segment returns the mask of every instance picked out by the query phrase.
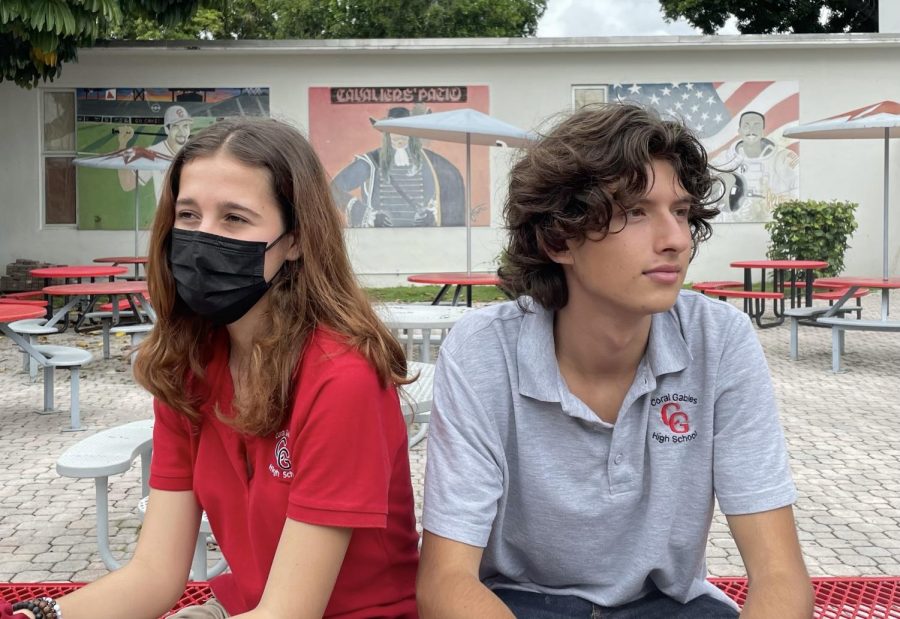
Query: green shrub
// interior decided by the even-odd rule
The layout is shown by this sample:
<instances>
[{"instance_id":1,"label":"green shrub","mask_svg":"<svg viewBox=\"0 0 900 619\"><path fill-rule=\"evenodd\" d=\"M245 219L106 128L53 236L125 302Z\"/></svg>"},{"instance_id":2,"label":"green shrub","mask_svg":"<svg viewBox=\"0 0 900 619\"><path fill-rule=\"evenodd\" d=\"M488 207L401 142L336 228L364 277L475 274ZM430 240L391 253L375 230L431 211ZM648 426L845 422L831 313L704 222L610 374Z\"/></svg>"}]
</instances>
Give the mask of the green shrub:
<instances>
[{"instance_id":1,"label":"green shrub","mask_svg":"<svg viewBox=\"0 0 900 619\"><path fill-rule=\"evenodd\" d=\"M848 239L857 228L854 212L858 203L833 201L829 202L810 200L792 200L774 206L772 220L764 225L771 236L767 254L769 259L825 260L830 266L819 273L824 276L840 275L844 267L844 255L848 246Z\"/></svg>"}]
</instances>

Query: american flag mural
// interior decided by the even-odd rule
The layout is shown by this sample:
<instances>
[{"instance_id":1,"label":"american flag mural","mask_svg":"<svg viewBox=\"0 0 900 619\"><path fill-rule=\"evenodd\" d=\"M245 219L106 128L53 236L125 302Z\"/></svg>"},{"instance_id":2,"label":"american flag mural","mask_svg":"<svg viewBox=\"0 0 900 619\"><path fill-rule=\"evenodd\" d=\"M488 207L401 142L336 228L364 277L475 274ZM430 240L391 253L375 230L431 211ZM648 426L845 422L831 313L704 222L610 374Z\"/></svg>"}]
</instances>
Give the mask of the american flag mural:
<instances>
[{"instance_id":1,"label":"american flag mural","mask_svg":"<svg viewBox=\"0 0 900 619\"><path fill-rule=\"evenodd\" d=\"M799 146L797 141L782 137L782 130L799 122L799 87L796 81L749 81L745 82L695 82L610 84L608 93L611 101L632 101L655 109L664 117L681 120L698 135L708 152L710 162L726 171L720 175L725 187L725 194L720 204L722 212L717 221L726 222L758 222L770 220L772 206L782 201L799 198Z\"/></svg>"}]
</instances>

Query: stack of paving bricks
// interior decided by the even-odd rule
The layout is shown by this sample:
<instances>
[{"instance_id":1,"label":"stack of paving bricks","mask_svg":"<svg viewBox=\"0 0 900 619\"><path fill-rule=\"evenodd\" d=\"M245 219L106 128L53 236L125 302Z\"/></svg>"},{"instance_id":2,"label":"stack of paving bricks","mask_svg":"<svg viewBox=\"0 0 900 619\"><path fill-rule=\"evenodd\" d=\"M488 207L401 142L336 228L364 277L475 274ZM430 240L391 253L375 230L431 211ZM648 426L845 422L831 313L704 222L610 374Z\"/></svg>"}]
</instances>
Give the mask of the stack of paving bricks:
<instances>
[{"instance_id":1,"label":"stack of paving bricks","mask_svg":"<svg viewBox=\"0 0 900 619\"><path fill-rule=\"evenodd\" d=\"M41 290L45 285L45 281L41 278L34 278L29 274L32 269L48 267L56 265L35 260L23 259L16 259L14 263L7 264L5 276L0 277L0 293L20 292L36 290ZM52 285L65 283L61 279L51 281Z\"/></svg>"}]
</instances>

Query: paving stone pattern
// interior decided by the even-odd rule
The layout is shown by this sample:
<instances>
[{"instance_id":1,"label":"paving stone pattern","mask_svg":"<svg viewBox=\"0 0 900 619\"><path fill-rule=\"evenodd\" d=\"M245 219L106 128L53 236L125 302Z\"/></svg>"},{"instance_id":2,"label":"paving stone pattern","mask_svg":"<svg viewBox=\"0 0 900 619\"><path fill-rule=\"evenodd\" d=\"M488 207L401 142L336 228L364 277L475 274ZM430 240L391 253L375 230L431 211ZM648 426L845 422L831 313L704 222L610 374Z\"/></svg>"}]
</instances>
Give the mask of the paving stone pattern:
<instances>
[{"instance_id":1,"label":"paving stone pattern","mask_svg":"<svg viewBox=\"0 0 900 619\"><path fill-rule=\"evenodd\" d=\"M807 564L812 575L900 575L900 334L847 332L844 374L831 373L830 330L807 327L800 330L800 360L790 362L788 326L758 330L773 376L800 497L795 511ZM38 415L42 402L41 376L33 383L22 371L21 355L6 337L0 340L0 581L90 581L106 573L96 547L94 489L92 481L58 477L54 463L61 452L93 431L151 416L151 397L133 382L127 360L127 337L113 339L113 360L102 360L100 336L66 333L53 337L53 343L82 346L95 353L95 362L83 369L81 389L82 421L90 430L76 433L60 431L68 425L69 384L67 371L58 371L55 396L60 414ZM124 559L132 554L141 522L136 507L140 496L139 469L137 463L129 472L110 480L110 528L114 555ZM707 566L713 576L737 576L746 573L722 515L717 512L709 537ZM410 451L417 516L421 511L427 439ZM878 294L864 299L864 318L879 315ZM219 557L213 548L211 563Z\"/></svg>"}]
</instances>

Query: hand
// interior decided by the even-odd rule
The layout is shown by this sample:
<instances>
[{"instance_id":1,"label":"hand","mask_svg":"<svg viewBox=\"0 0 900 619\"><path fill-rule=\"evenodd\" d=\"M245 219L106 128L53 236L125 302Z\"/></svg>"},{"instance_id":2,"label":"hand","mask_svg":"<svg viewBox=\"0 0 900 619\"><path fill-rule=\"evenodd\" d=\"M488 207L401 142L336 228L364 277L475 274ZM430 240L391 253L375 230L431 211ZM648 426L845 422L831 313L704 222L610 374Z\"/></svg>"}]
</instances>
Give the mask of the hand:
<instances>
[{"instance_id":1,"label":"hand","mask_svg":"<svg viewBox=\"0 0 900 619\"><path fill-rule=\"evenodd\" d=\"M373 224L374 227L392 227L392 221L390 216L388 212L382 211L376 211L374 215L374 219Z\"/></svg>"},{"instance_id":2,"label":"hand","mask_svg":"<svg viewBox=\"0 0 900 619\"><path fill-rule=\"evenodd\" d=\"M119 148L120 150L126 148L133 137L135 132L133 127L125 125L117 127L116 131L118 139Z\"/></svg>"},{"instance_id":3,"label":"hand","mask_svg":"<svg viewBox=\"0 0 900 619\"><path fill-rule=\"evenodd\" d=\"M34 614L26 610L22 610L12 611L12 604L0 596L0 619L20 619L24 618L31 619L35 619Z\"/></svg>"},{"instance_id":4,"label":"hand","mask_svg":"<svg viewBox=\"0 0 900 619\"><path fill-rule=\"evenodd\" d=\"M434 211L430 209L420 209L422 210L417 210L414 216L414 226L419 227L435 226L436 222L436 219Z\"/></svg>"}]
</instances>

